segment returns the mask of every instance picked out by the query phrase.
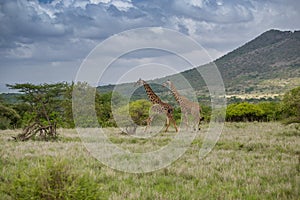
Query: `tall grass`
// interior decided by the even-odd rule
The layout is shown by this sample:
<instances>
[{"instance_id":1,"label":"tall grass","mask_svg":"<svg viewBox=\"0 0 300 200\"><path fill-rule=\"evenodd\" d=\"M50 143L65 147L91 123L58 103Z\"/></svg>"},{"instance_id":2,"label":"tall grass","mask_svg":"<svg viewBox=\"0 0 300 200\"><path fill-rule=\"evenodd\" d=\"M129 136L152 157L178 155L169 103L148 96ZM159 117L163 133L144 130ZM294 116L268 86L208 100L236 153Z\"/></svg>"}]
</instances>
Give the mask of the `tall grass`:
<instances>
[{"instance_id":1,"label":"tall grass","mask_svg":"<svg viewBox=\"0 0 300 200\"><path fill-rule=\"evenodd\" d=\"M0 143L1 147L0 154L0 199L299 199L300 171L300 142L299 129L295 126L284 126L278 123L227 123L219 141L211 153L201 160L197 158L202 142L203 132L199 133L186 153L179 159L166 168L154 172L143 174L131 174L113 170L105 166L92 157L83 146L74 130L61 129L61 139L57 142L29 141L25 142L15 142L9 139L13 135L17 134L13 131L0 131ZM174 133L163 133L156 135L150 139L141 139L119 134L117 129L110 129L108 137L117 144L134 152L145 152L145 150L154 150L168 143Z\"/></svg>"}]
</instances>

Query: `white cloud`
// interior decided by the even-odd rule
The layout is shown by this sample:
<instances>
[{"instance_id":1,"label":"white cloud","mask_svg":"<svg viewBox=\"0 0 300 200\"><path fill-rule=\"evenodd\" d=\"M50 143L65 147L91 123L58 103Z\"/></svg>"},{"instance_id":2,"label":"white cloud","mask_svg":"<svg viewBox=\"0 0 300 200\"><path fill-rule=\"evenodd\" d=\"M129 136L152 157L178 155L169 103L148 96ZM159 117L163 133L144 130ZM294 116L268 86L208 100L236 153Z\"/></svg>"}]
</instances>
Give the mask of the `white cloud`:
<instances>
[{"instance_id":1,"label":"white cloud","mask_svg":"<svg viewBox=\"0 0 300 200\"><path fill-rule=\"evenodd\" d=\"M218 0L168 0L164 1L156 0L55 0L50 3L41 3L37 0L28 1L22 0L13 1L3 0L0 4L0 50L1 74L6 74L6 81L9 74L3 69L8 68L16 70L11 77L11 81L18 82L17 77L22 77L22 69L14 66L26 65L26 70L33 72L40 66L54 70L43 70L47 72L60 73L67 67L71 75L79 67L74 65L84 59L91 50L99 43L109 37L122 31L134 28L147 27L164 27L179 31L192 37L207 49L209 53L214 58L232 50L271 28L284 29L300 29L299 13L300 1L294 0L280 1L266 0L262 1L256 0L247 0L243 1L233 0L228 1ZM125 40L128 42L119 41L107 52L112 53L117 46L131 45L138 41ZM138 58L128 59L122 63L126 66L130 66L130 60L134 65L142 56ZM147 55L145 59L151 62L157 59L161 61L162 56L155 58L155 53L152 58ZM169 43L165 41L160 41L168 47L185 44ZM50 77L44 81L55 81L55 76ZM144 39L141 35L138 42L142 43ZM175 63L166 63L170 65ZM44 72L40 69L40 73Z\"/></svg>"},{"instance_id":2,"label":"white cloud","mask_svg":"<svg viewBox=\"0 0 300 200\"><path fill-rule=\"evenodd\" d=\"M121 11L127 11L131 8L135 8L134 7L130 1L123 1L119 0L115 0L110 3L115 6Z\"/></svg>"},{"instance_id":3,"label":"white cloud","mask_svg":"<svg viewBox=\"0 0 300 200\"><path fill-rule=\"evenodd\" d=\"M32 52L31 46L33 45L25 45L20 43L17 48L11 49L10 54L6 56L14 58L16 57L23 58L31 58L33 53Z\"/></svg>"},{"instance_id":4,"label":"white cloud","mask_svg":"<svg viewBox=\"0 0 300 200\"><path fill-rule=\"evenodd\" d=\"M208 0L189 0L191 1L186 0L185 2L194 6L196 6L202 8L204 7L207 1Z\"/></svg>"}]
</instances>

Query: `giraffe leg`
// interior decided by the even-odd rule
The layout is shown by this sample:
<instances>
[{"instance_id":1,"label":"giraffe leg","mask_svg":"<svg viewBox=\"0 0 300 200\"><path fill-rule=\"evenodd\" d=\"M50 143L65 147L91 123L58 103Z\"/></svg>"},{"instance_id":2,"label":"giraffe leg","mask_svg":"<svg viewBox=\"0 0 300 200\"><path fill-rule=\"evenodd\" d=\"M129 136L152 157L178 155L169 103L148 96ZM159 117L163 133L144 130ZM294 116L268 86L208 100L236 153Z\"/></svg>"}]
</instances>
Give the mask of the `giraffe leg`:
<instances>
[{"instance_id":1,"label":"giraffe leg","mask_svg":"<svg viewBox=\"0 0 300 200\"><path fill-rule=\"evenodd\" d=\"M200 117L200 113L198 107L195 108L195 107L191 110L191 114L193 118L192 130L195 131L199 130Z\"/></svg>"},{"instance_id":2,"label":"giraffe leg","mask_svg":"<svg viewBox=\"0 0 300 200\"><path fill-rule=\"evenodd\" d=\"M148 117L147 121L147 125L144 131L145 133L147 130L150 126L153 119L153 115L149 117Z\"/></svg>"},{"instance_id":3,"label":"giraffe leg","mask_svg":"<svg viewBox=\"0 0 300 200\"><path fill-rule=\"evenodd\" d=\"M178 129L176 125L176 121L173 119L172 118L174 126L174 127L176 131L177 133L178 131Z\"/></svg>"},{"instance_id":4,"label":"giraffe leg","mask_svg":"<svg viewBox=\"0 0 300 200\"><path fill-rule=\"evenodd\" d=\"M197 112L194 116L193 130L195 131L199 130L200 121L200 117L198 113Z\"/></svg>"},{"instance_id":5,"label":"giraffe leg","mask_svg":"<svg viewBox=\"0 0 300 200\"><path fill-rule=\"evenodd\" d=\"M186 129L187 131L189 127L188 118L188 114L186 111L184 114L184 123L186 127Z\"/></svg>"},{"instance_id":6,"label":"giraffe leg","mask_svg":"<svg viewBox=\"0 0 300 200\"><path fill-rule=\"evenodd\" d=\"M168 116L167 115L166 122L166 127L165 132L167 132L170 125L170 121Z\"/></svg>"},{"instance_id":7,"label":"giraffe leg","mask_svg":"<svg viewBox=\"0 0 300 200\"><path fill-rule=\"evenodd\" d=\"M195 120L194 127L194 131L200 130L200 118L198 115Z\"/></svg>"},{"instance_id":8,"label":"giraffe leg","mask_svg":"<svg viewBox=\"0 0 300 200\"><path fill-rule=\"evenodd\" d=\"M169 123L167 128L170 126L170 122L172 122L176 131L177 132L178 132L178 128L177 127L176 122L173 117L172 115L167 117L169 118L168 119ZM167 131L167 129L165 130Z\"/></svg>"}]
</instances>

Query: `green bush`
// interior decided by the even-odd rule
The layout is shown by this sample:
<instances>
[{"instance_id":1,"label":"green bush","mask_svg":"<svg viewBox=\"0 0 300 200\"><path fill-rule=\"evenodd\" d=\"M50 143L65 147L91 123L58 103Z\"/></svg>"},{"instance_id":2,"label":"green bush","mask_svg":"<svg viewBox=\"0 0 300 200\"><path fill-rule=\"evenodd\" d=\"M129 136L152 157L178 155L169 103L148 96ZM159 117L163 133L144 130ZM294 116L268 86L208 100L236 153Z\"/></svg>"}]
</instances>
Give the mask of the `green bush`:
<instances>
[{"instance_id":1,"label":"green bush","mask_svg":"<svg viewBox=\"0 0 300 200\"><path fill-rule=\"evenodd\" d=\"M260 109L264 112L264 121L275 121L281 119L280 103L274 102L262 102L257 104Z\"/></svg>"},{"instance_id":2,"label":"green bush","mask_svg":"<svg viewBox=\"0 0 300 200\"><path fill-rule=\"evenodd\" d=\"M28 171L24 171L23 172L24 168L19 170L14 176L15 177L10 177L11 181L2 188L0 189L5 191L7 198L11 197L13 199L45 199L49 200L76 199L97 199L104 198L105 192L100 189L97 183L92 177L85 173L75 173L72 169L70 165L67 161L63 160L56 161L52 159L47 159L44 164L35 168L25 168Z\"/></svg>"},{"instance_id":3,"label":"green bush","mask_svg":"<svg viewBox=\"0 0 300 200\"><path fill-rule=\"evenodd\" d=\"M285 94L282 103L282 110L284 121L284 122L288 124L291 123L300 123L300 87L298 87L291 90Z\"/></svg>"},{"instance_id":4,"label":"green bush","mask_svg":"<svg viewBox=\"0 0 300 200\"><path fill-rule=\"evenodd\" d=\"M149 101L145 100L136 100L138 101L130 102L129 108L129 112L131 117L136 124L141 125L146 125L146 120L149 116L149 110L152 104Z\"/></svg>"},{"instance_id":5,"label":"green bush","mask_svg":"<svg viewBox=\"0 0 300 200\"><path fill-rule=\"evenodd\" d=\"M205 122L209 122L211 119L211 113L212 111L211 106L201 105L200 104L201 108L201 111L200 116L204 118L203 119Z\"/></svg>"},{"instance_id":6,"label":"green bush","mask_svg":"<svg viewBox=\"0 0 300 200\"><path fill-rule=\"evenodd\" d=\"M252 104L245 102L241 103L230 104L227 108L226 113L226 120L229 121L236 121L234 122L243 121L263 121L263 120L265 117L265 113L258 105Z\"/></svg>"},{"instance_id":7,"label":"green bush","mask_svg":"<svg viewBox=\"0 0 300 200\"><path fill-rule=\"evenodd\" d=\"M20 116L14 109L4 105L3 106L0 102L0 129L8 129L18 127L18 126L20 123Z\"/></svg>"},{"instance_id":8,"label":"green bush","mask_svg":"<svg viewBox=\"0 0 300 200\"><path fill-rule=\"evenodd\" d=\"M149 101L143 99L141 100L137 100L129 103L129 105L124 105L116 110L115 115L116 120L118 120L119 124L127 125L131 125L128 118L128 113L132 121L137 125L146 125L146 121L149 116L149 112L150 108L152 105Z\"/></svg>"}]
</instances>

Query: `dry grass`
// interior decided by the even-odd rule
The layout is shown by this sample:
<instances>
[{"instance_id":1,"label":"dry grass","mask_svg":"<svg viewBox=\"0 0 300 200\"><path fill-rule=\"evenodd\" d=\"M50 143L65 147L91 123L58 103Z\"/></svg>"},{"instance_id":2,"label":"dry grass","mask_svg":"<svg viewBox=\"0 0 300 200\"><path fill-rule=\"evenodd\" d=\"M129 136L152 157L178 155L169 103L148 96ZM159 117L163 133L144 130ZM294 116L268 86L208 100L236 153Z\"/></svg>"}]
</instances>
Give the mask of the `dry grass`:
<instances>
[{"instance_id":1,"label":"dry grass","mask_svg":"<svg viewBox=\"0 0 300 200\"><path fill-rule=\"evenodd\" d=\"M73 197L91 199L299 199L300 171L300 126L284 126L279 123L227 123L219 141L211 153L201 160L197 157L202 143L203 132L199 133L186 153L179 159L166 168L154 172L142 174L133 174L117 171L105 166L92 157L82 144L75 130L61 129L61 139L56 142L46 142L38 141L16 142L10 140L11 136L17 135L16 131L0 131L1 156L0 165L1 174L0 179L0 199L25 199L31 196L33 199L46 198L35 190L35 183L45 182L44 177L50 175L44 171L51 169L56 169L68 174L60 189L62 192L56 192L52 199L64 199ZM145 152L160 148L168 143L172 139L174 132L158 134L148 139L141 139L119 134L117 129L107 129L107 134L111 141L122 147L134 152ZM61 183L61 178L54 183Z\"/></svg>"}]
</instances>

